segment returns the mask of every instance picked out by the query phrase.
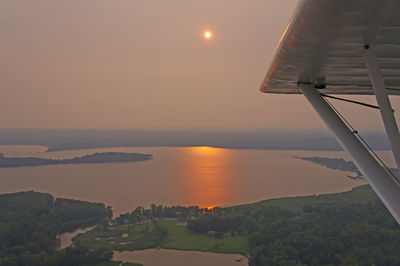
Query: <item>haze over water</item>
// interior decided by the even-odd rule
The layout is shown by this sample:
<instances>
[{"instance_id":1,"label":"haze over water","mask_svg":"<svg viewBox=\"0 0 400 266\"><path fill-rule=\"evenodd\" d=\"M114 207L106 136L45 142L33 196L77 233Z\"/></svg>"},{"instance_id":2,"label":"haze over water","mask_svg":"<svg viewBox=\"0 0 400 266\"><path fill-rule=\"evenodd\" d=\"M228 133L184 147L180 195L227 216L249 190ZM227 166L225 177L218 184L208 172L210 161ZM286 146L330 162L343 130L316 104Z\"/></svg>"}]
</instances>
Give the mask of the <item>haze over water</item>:
<instances>
[{"instance_id":1,"label":"haze over water","mask_svg":"<svg viewBox=\"0 0 400 266\"><path fill-rule=\"evenodd\" d=\"M305 161L293 158L293 156L312 156L348 158L344 152L310 151L246 150L236 150L205 147L172 148L166 147L129 147L63 151L47 153L45 146L0 146L0 152L8 156L26 156L48 158L67 158L100 152L116 151L121 152L136 152L153 154L153 160L141 162L123 163L57 165L15 168L0 168L0 193L13 192L24 190L33 190L50 193L57 197L62 197L101 202L112 206L115 214L131 211L138 206L148 207L152 203L166 205L198 205L202 207L223 206L253 202L269 198L339 192L364 183L347 177L348 173L337 170L333 170Z\"/></svg>"}]
</instances>

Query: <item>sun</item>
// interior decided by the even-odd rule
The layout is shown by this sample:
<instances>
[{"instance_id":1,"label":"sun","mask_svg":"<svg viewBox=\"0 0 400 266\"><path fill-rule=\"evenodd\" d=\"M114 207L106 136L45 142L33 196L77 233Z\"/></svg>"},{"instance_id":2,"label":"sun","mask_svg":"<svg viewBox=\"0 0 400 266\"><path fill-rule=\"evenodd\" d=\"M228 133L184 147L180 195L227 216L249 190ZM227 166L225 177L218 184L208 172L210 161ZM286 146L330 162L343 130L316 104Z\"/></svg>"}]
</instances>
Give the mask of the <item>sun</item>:
<instances>
[{"instance_id":1,"label":"sun","mask_svg":"<svg viewBox=\"0 0 400 266\"><path fill-rule=\"evenodd\" d=\"M212 39L213 35L211 31L205 31L203 35L204 38L208 40L211 39Z\"/></svg>"}]
</instances>

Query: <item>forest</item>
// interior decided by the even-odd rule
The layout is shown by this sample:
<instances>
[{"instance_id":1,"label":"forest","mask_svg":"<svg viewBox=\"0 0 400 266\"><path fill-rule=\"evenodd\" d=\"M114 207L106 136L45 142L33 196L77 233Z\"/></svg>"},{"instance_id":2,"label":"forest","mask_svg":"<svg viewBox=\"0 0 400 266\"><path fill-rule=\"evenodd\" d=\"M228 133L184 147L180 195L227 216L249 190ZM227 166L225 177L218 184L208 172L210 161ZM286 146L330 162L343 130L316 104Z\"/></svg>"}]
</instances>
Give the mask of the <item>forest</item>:
<instances>
[{"instance_id":1,"label":"forest","mask_svg":"<svg viewBox=\"0 0 400 266\"><path fill-rule=\"evenodd\" d=\"M56 236L61 233L79 228L85 226L97 224L112 217L111 207L107 207L101 203L92 203L75 200L56 198L49 194L30 191L0 195L0 266L33 265L111 265L112 251L106 250L92 250L88 248L78 246L68 248L62 251L57 251L58 241Z\"/></svg>"},{"instance_id":2,"label":"forest","mask_svg":"<svg viewBox=\"0 0 400 266\"><path fill-rule=\"evenodd\" d=\"M332 194L273 199L245 205L211 209L194 207L152 205L147 209L139 206L130 213L123 214L112 219L112 209L101 203L92 203L67 199L56 199L48 194L33 192L24 192L0 195L0 265L119 265L117 261L112 261L113 250L134 250L160 247L165 248L218 252L239 253L248 256L250 266L309 265L400 265L400 231L398 225L367 184L347 192ZM58 245L56 235L63 232L94 224L98 225L96 229L77 236L74 240L75 245L61 251L56 249Z\"/></svg>"},{"instance_id":3,"label":"forest","mask_svg":"<svg viewBox=\"0 0 400 266\"><path fill-rule=\"evenodd\" d=\"M0 153L0 168L21 167L39 166L46 165L73 164L82 164L105 163L113 163L132 162L149 160L153 159L151 154L132 153L112 152L105 152L103 153L97 153L85 155L81 157L68 158L64 159L51 159L31 157L7 157Z\"/></svg>"},{"instance_id":4,"label":"forest","mask_svg":"<svg viewBox=\"0 0 400 266\"><path fill-rule=\"evenodd\" d=\"M250 251L250 265L254 266L265 265L387 265L400 265L400 231L397 223L378 199L372 195L369 186L364 186L345 196L339 194L304 197L292 198L267 201L257 204L234 207L229 215L207 215L188 222L188 230L198 234L205 234L211 231L216 231L215 237L228 234L247 234ZM370 195L363 200L359 199L369 193Z\"/></svg>"}]
</instances>

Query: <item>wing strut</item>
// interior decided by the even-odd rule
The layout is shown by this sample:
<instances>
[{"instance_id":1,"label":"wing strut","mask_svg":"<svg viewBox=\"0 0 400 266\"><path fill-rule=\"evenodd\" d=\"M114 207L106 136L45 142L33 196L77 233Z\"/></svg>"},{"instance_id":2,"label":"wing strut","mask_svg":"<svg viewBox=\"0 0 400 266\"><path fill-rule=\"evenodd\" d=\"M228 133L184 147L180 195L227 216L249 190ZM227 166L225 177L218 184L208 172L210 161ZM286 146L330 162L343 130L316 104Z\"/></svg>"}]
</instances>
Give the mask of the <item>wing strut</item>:
<instances>
[{"instance_id":1,"label":"wing strut","mask_svg":"<svg viewBox=\"0 0 400 266\"><path fill-rule=\"evenodd\" d=\"M379 63L374 53L373 48L369 45L365 45L363 53L364 60L371 80L372 86L374 90L384 124L386 132L388 136L392 149L393 155L395 159L396 163L398 169L400 169L400 136L398 128L392 109L385 84L380 69Z\"/></svg>"},{"instance_id":2,"label":"wing strut","mask_svg":"<svg viewBox=\"0 0 400 266\"><path fill-rule=\"evenodd\" d=\"M309 84L301 83L298 86L299 89L310 103L329 129L333 132L336 138L343 148L349 154L356 165L368 181L379 197L399 224L400 224L400 187L398 184L389 174L373 157L345 124L342 120L323 98L318 91L318 90Z\"/></svg>"}]
</instances>

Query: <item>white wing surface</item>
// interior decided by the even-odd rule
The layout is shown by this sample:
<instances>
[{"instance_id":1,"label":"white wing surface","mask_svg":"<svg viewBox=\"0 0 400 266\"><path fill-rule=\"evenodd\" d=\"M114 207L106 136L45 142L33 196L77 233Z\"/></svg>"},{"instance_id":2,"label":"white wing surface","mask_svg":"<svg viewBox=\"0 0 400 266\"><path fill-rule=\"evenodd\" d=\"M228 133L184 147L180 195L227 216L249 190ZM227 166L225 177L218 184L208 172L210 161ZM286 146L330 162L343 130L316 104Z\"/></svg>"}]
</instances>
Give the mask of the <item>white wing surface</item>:
<instances>
[{"instance_id":1,"label":"white wing surface","mask_svg":"<svg viewBox=\"0 0 400 266\"><path fill-rule=\"evenodd\" d=\"M299 82L310 84L319 89L321 93L332 94L374 94L362 54L364 45L369 44L374 45L374 50L380 64L380 68L389 94L400 94L400 0L302 0L287 27L277 49L276 54L261 90L267 93L292 94L300 93L297 86Z\"/></svg>"}]
</instances>

